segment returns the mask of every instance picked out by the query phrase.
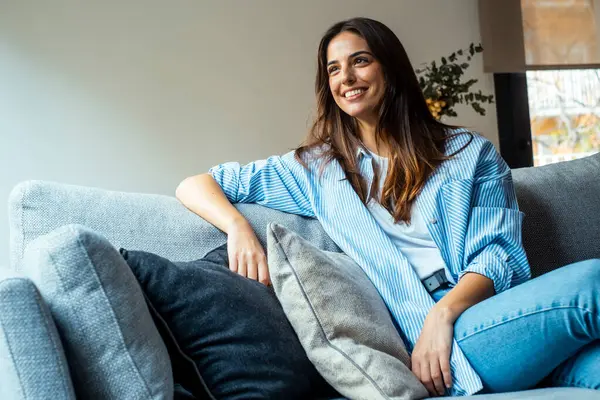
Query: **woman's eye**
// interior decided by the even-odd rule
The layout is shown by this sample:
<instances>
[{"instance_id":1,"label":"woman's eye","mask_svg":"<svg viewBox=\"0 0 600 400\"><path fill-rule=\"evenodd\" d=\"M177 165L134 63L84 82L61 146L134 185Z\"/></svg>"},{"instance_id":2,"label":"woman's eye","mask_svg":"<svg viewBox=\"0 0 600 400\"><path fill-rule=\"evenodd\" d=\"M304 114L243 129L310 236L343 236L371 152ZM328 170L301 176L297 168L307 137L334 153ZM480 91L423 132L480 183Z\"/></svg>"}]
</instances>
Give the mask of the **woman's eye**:
<instances>
[{"instance_id":1,"label":"woman's eye","mask_svg":"<svg viewBox=\"0 0 600 400\"><path fill-rule=\"evenodd\" d=\"M368 62L368 59L367 59L363 57L360 57L355 59L355 63L358 64L363 63L363 64Z\"/></svg>"},{"instance_id":2,"label":"woman's eye","mask_svg":"<svg viewBox=\"0 0 600 400\"><path fill-rule=\"evenodd\" d=\"M333 66L335 67L331 67L328 69L328 73L331 74L336 71L337 71L338 67Z\"/></svg>"}]
</instances>

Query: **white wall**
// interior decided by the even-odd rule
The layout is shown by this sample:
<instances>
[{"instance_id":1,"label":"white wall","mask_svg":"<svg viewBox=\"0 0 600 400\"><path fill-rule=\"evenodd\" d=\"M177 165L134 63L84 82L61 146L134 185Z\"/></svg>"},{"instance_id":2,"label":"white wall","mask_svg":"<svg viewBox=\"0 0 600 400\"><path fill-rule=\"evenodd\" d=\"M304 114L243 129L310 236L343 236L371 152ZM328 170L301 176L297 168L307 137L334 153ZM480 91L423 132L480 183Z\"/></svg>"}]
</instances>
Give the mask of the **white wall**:
<instances>
[{"instance_id":1,"label":"white wall","mask_svg":"<svg viewBox=\"0 0 600 400\"><path fill-rule=\"evenodd\" d=\"M204 172L212 165L229 160L247 161L286 151L298 144L305 134L313 105L313 86L317 45L322 33L336 21L355 16L368 16L384 22L397 33L415 64L430 61L479 39L476 0L376 0L290 0L138 1L111 0L83 2L76 0L0 0L0 208L6 210L6 199L13 185L25 179L44 179L116 190L172 194L179 181L189 175ZM494 109L484 118L465 108L454 123L470 125L498 143ZM6 211L0 214L0 264L8 262L8 228ZM479 88L493 92L492 76L482 74L481 59L477 59L470 72L480 80Z\"/></svg>"}]
</instances>

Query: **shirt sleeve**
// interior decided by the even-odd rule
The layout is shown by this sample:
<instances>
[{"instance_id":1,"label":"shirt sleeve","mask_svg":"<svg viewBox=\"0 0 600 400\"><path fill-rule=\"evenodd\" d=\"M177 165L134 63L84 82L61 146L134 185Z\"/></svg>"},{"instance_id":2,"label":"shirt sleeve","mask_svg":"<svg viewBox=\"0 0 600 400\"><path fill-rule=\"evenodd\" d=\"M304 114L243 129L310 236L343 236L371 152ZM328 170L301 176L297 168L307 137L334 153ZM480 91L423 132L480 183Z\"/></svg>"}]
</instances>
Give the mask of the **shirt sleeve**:
<instances>
[{"instance_id":1,"label":"shirt sleeve","mask_svg":"<svg viewBox=\"0 0 600 400\"><path fill-rule=\"evenodd\" d=\"M530 278L530 271L522 244L521 236L522 224L524 214L519 211L510 169L492 145L485 146L478 162L472 184L471 205L465 241L465 257L466 268L460 273L460 278L470 271L490 278L493 282L497 294L511 287L513 281L521 281Z\"/></svg>"},{"instance_id":2,"label":"shirt sleeve","mask_svg":"<svg viewBox=\"0 0 600 400\"><path fill-rule=\"evenodd\" d=\"M313 209L307 195L306 170L294 157L294 152L290 152L282 156L272 156L265 160L254 161L245 165L235 162L228 162L211 168L209 172L215 180L231 203L253 203L258 204L281 211L309 217L315 217Z\"/></svg>"}]
</instances>

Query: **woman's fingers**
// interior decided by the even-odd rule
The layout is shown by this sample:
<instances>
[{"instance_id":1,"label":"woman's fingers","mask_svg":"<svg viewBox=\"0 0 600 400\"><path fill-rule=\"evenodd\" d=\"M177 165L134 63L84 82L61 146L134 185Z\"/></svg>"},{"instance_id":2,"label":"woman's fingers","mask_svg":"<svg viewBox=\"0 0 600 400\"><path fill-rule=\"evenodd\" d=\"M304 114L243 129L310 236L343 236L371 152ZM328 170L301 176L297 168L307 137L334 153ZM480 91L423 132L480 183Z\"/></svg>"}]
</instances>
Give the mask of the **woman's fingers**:
<instances>
[{"instance_id":1,"label":"woman's fingers","mask_svg":"<svg viewBox=\"0 0 600 400\"><path fill-rule=\"evenodd\" d=\"M420 363L420 379L423 384L431 395L433 396L437 395L437 392L434 385L433 384L431 376L431 371L429 363L425 362Z\"/></svg>"},{"instance_id":2,"label":"woman's fingers","mask_svg":"<svg viewBox=\"0 0 600 400\"><path fill-rule=\"evenodd\" d=\"M259 282L260 282L265 285L269 285L270 283L270 278L269 274L267 261L265 257L263 256L261 261L259 261L258 268L258 276Z\"/></svg>"},{"instance_id":3,"label":"woman's fingers","mask_svg":"<svg viewBox=\"0 0 600 400\"><path fill-rule=\"evenodd\" d=\"M238 260L237 273L242 276L246 277L247 275L247 266L248 260L245 254L241 253L238 257Z\"/></svg>"},{"instance_id":4,"label":"woman's fingers","mask_svg":"<svg viewBox=\"0 0 600 400\"><path fill-rule=\"evenodd\" d=\"M252 230L233 230L229 232L227 241L229 261L229 269L233 272L250 279L259 281L265 284L269 284L269 277L265 253L258 239Z\"/></svg>"},{"instance_id":5,"label":"woman's fingers","mask_svg":"<svg viewBox=\"0 0 600 400\"><path fill-rule=\"evenodd\" d=\"M257 254L245 253L235 253L229 257L229 268L230 270L250 279L256 280L266 285L270 285L270 280L267 263L265 255L261 253Z\"/></svg>"},{"instance_id":6,"label":"woman's fingers","mask_svg":"<svg viewBox=\"0 0 600 400\"><path fill-rule=\"evenodd\" d=\"M434 393L439 396L445 395L445 389L444 382L439 360L437 357L431 359L429 366L430 366L430 373L432 385L435 389Z\"/></svg>"},{"instance_id":7,"label":"woman's fingers","mask_svg":"<svg viewBox=\"0 0 600 400\"><path fill-rule=\"evenodd\" d=\"M444 382L447 389L451 388L453 384L450 364L450 360L451 352L447 350L447 353L442 355L440 359L440 365Z\"/></svg>"},{"instance_id":8,"label":"woman's fingers","mask_svg":"<svg viewBox=\"0 0 600 400\"><path fill-rule=\"evenodd\" d=\"M237 267L238 264L237 255L235 252L231 252L228 254L229 264L229 269L233 272L237 272L238 268Z\"/></svg>"},{"instance_id":9,"label":"woman's fingers","mask_svg":"<svg viewBox=\"0 0 600 400\"><path fill-rule=\"evenodd\" d=\"M255 262L254 257L250 256L248 259L247 264L247 277L250 279L254 280L258 280L258 265L256 261Z\"/></svg>"}]
</instances>

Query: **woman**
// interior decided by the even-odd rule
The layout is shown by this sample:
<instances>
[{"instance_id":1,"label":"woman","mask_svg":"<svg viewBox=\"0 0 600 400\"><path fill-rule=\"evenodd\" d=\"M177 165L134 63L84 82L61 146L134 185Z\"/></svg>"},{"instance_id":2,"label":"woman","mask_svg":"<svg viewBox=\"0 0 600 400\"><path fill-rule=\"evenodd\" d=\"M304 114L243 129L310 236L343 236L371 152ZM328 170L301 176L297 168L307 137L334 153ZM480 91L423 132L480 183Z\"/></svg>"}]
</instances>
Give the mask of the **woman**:
<instances>
[{"instance_id":1,"label":"woman","mask_svg":"<svg viewBox=\"0 0 600 400\"><path fill-rule=\"evenodd\" d=\"M319 46L316 86L318 114L306 144L291 153L244 165L228 163L212 168L209 173L188 178L179 185L176 196L184 205L228 234L230 268L242 275L268 284L269 278L265 254L249 224L231 203L240 202L256 203L287 212L318 218L328 235L363 268L381 294L407 340L412 359L412 370L432 395L464 395L480 391L499 392L531 388L547 376L551 384L600 388L600 260L589 260L566 267L530 281L530 270L521 241L522 214L518 209L509 169L489 141L465 130L447 126L435 120L429 112L405 50L391 30L379 22L361 17L337 23L327 31Z\"/></svg>"}]
</instances>

